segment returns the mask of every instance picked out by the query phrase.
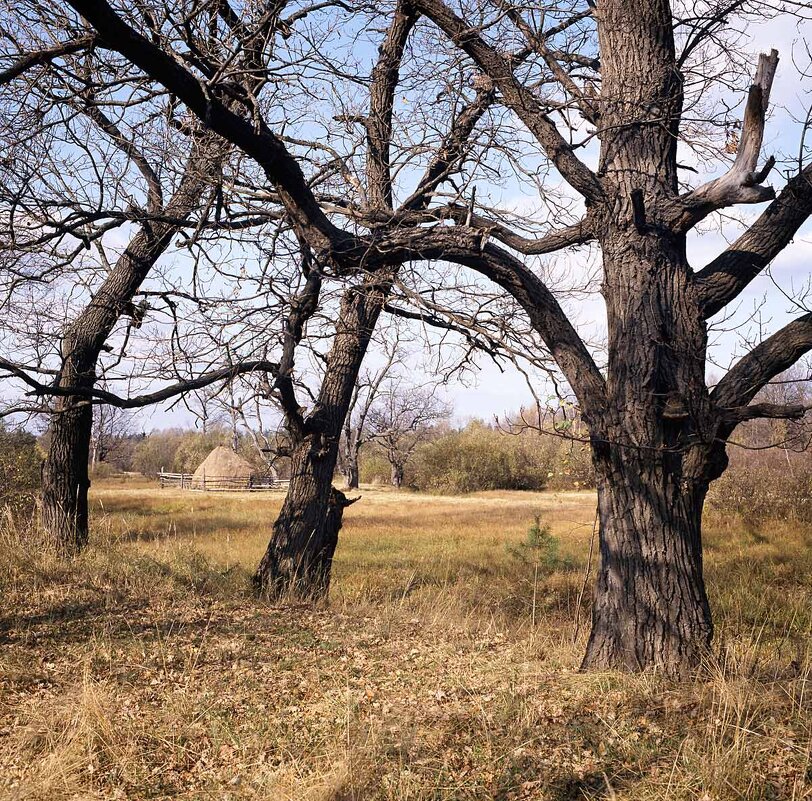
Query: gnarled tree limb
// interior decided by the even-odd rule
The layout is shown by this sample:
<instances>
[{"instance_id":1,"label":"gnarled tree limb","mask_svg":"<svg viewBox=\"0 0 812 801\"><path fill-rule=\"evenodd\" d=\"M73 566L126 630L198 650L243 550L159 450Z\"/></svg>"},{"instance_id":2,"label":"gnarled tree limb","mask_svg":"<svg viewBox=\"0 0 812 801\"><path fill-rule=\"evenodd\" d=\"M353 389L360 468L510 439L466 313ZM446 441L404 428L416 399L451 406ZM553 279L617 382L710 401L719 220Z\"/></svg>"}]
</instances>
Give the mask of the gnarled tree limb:
<instances>
[{"instance_id":1,"label":"gnarled tree limb","mask_svg":"<svg viewBox=\"0 0 812 801\"><path fill-rule=\"evenodd\" d=\"M801 226L812 213L812 165L809 165L791 180L753 225L722 253L696 274L696 282L705 318L709 317L718 312L738 296L746 287L786 246Z\"/></svg>"},{"instance_id":2,"label":"gnarled tree limb","mask_svg":"<svg viewBox=\"0 0 812 801\"><path fill-rule=\"evenodd\" d=\"M730 170L722 176L699 187L681 198L682 215L675 223L680 230L687 230L713 211L737 204L760 203L775 198L774 188L762 186L776 160L771 156L762 169L757 168L763 140L766 113L773 81L778 63L778 51L772 50L770 54L760 54L755 79L749 90L742 127L742 133L736 158Z\"/></svg>"}]
</instances>

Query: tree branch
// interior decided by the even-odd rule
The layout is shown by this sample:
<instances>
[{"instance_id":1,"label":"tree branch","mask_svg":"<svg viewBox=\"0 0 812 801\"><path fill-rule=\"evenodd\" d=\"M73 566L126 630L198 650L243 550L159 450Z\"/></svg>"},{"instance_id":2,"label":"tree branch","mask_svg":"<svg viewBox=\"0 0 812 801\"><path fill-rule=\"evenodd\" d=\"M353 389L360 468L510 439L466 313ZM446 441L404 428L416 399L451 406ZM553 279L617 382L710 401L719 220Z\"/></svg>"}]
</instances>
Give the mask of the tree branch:
<instances>
[{"instance_id":1,"label":"tree branch","mask_svg":"<svg viewBox=\"0 0 812 801\"><path fill-rule=\"evenodd\" d=\"M748 420L765 418L774 419L800 419L811 409L812 405L794 404L789 405L765 403L759 403L739 407L727 408L722 411L723 423L726 427L734 427L740 423Z\"/></svg>"},{"instance_id":2,"label":"tree branch","mask_svg":"<svg viewBox=\"0 0 812 801\"><path fill-rule=\"evenodd\" d=\"M116 147L132 160L146 181L148 189L148 214L159 214L163 203L163 195L160 181L146 158L133 142L127 139L113 121L109 119L95 102L94 98L90 97L83 106L83 109L90 119L112 140Z\"/></svg>"},{"instance_id":3,"label":"tree branch","mask_svg":"<svg viewBox=\"0 0 812 801\"><path fill-rule=\"evenodd\" d=\"M588 418L603 408L606 396L606 384L592 357L572 324L546 285L517 259L494 245L487 244L479 254L447 254L445 259L467 266L492 280L511 294L527 313L531 323L542 338L578 399L584 417Z\"/></svg>"},{"instance_id":4,"label":"tree branch","mask_svg":"<svg viewBox=\"0 0 812 801\"><path fill-rule=\"evenodd\" d=\"M812 213L812 165L808 165L802 172L792 178L776 199L772 202L754 224L727 249L696 274L695 279L705 318L711 317L737 297L747 286L787 245L801 226Z\"/></svg>"},{"instance_id":5,"label":"tree branch","mask_svg":"<svg viewBox=\"0 0 812 801\"><path fill-rule=\"evenodd\" d=\"M603 190L597 176L575 156L572 148L559 132L555 124L545 113L532 91L523 85L515 78L510 62L484 41L477 31L469 26L440 0L414 0L416 6L442 30L446 33L453 43L462 49L497 86L507 106L512 109L535 137L550 160L568 183L585 197L587 203L595 203L603 197Z\"/></svg>"},{"instance_id":6,"label":"tree branch","mask_svg":"<svg viewBox=\"0 0 812 801\"><path fill-rule=\"evenodd\" d=\"M125 409L142 408L194 390L203 388L221 380L228 381L242 374L254 372L262 372L274 374L278 371L278 364L262 360L249 361L205 373L196 378L182 381L154 392L130 398L123 398L113 393L93 387L44 385L34 379L17 366L0 357L0 367L21 380L33 390L28 395L41 396L68 396L85 398L89 402L99 402Z\"/></svg>"},{"instance_id":7,"label":"tree branch","mask_svg":"<svg viewBox=\"0 0 812 801\"><path fill-rule=\"evenodd\" d=\"M257 115L252 123L231 111L216 95L207 84L184 67L169 54L151 42L120 18L105 0L67 0L68 4L95 28L107 46L117 51L174 94L209 127L255 159L276 189L294 224L300 231L309 230L310 241L322 248L342 252L355 238L334 226L320 208L310 189L299 165L280 140Z\"/></svg>"},{"instance_id":8,"label":"tree branch","mask_svg":"<svg viewBox=\"0 0 812 801\"><path fill-rule=\"evenodd\" d=\"M449 131L412 195L403 203L399 212L416 211L427 208L433 191L448 177L453 166L461 158L466 144L474 128L494 100L496 94L492 89L478 90L474 100L463 109L453 122Z\"/></svg>"},{"instance_id":9,"label":"tree branch","mask_svg":"<svg viewBox=\"0 0 812 801\"><path fill-rule=\"evenodd\" d=\"M770 380L794 364L806 353L812 350L812 313L808 313L789 324L765 340L737 362L719 382L710 395L711 401L719 408L723 410L746 406Z\"/></svg>"},{"instance_id":10,"label":"tree branch","mask_svg":"<svg viewBox=\"0 0 812 801\"><path fill-rule=\"evenodd\" d=\"M370 91L370 109L366 124L368 152L367 165L367 190L369 202L375 207L392 208L392 183L390 165L390 149L392 134L392 117L395 91L398 83L400 66L407 39L418 17L409 0L399 0L385 38L379 49L379 58L372 71Z\"/></svg>"},{"instance_id":11,"label":"tree branch","mask_svg":"<svg viewBox=\"0 0 812 801\"><path fill-rule=\"evenodd\" d=\"M773 81L778 63L778 51L772 50L770 55L761 53L754 81L749 90L742 127L742 135L734 164L726 174L696 189L679 199L682 212L676 224L680 230L686 231L715 210L740 203L753 204L775 199L774 188L761 186L776 162L771 156L762 169L757 168L763 140L766 113Z\"/></svg>"},{"instance_id":12,"label":"tree branch","mask_svg":"<svg viewBox=\"0 0 812 801\"><path fill-rule=\"evenodd\" d=\"M78 52L91 47L99 41L95 35L87 35L50 48L27 54L21 58L4 71L0 72L0 86L7 83L33 67L47 64L61 56Z\"/></svg>"}]
</instances>

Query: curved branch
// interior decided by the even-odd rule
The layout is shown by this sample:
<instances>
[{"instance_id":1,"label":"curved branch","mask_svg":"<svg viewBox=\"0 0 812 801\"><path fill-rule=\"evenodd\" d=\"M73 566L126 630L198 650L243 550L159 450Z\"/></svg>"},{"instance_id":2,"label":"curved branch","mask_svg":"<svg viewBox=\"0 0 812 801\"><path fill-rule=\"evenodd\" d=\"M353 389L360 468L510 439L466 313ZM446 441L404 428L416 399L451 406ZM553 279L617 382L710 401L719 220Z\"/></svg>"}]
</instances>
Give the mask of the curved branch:
<instances>
[{"instance_id":1,"label":"curved branch","mask_svg":"<svg viewBox=\"0 0 812 801\"><path fill-rule=\"evenodd\" d=\"M808 165L802 172L792 178L775 200L771 203L754 224L727 249L696 274L695 278L705 319L711 317L737 297L748 285L787 245L801 226L812 214L812 165Z\"/></svg>"},{"instance_id":2,"label":"curved branch","mask_svg":"<svg viewBox=\"0 0 812 801\"><path fill-rule=\"evenodd\" d=\"M468 267L490 279L511 294L527 313L531 323L539 334L575 393L585 417L599 413L603 408L606 396L606 384L591 355L580 337L549 288L519 260L506 251L490 243L485 245L482 231L470 228L441 226L434 228L413 230L406 241L392 248L393 259L434 259L447 261Z\"/></svg>"},{"instance_id":3,"label":"curved branch","mask_svg":"<svg viewBox=\"0 0 812 801\"><path fill-rule=\"evenodd\" d=\"M711 401L722 410L745 406L750 403L759 391L773 378L796 363L801 357L812 349L812 313L808 313L793 321L765 340L737 362L719 382L710 395Z\"/></svg>"},{"instance_id":4,"label":"curved branch","mask_svg":"<svg viewBox=\"0 0 812 801\"><path fill-rule=\"evenodd\" d=\"M232 111L210 89L207 84L184 67L169 54L151 42L120 18L105 0L67 0L68 4L103 36L105 45L117 51L174 94L210 128L247 153L259 164L279 194L280 199L299 230L309 230L311 241L326 249L340 251L355 240L351 235L335 227L323 212L312 193L298 163L282 142L259 117L250 122Z\"/></svg>"}]
</instances>

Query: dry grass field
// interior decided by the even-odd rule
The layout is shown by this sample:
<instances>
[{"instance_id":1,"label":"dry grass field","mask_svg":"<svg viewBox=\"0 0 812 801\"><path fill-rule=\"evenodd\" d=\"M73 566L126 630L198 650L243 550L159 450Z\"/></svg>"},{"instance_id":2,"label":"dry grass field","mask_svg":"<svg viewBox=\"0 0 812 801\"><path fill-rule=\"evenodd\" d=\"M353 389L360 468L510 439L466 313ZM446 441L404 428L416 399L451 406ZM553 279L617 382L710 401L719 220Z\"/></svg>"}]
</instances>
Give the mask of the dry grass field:
<instances>
[{"instance_id":1,"label":"dry grass field","mask_svg":"<svg viewBox=\"0 0 812 801\"><path fill-rule=\"evenodd\" d=\"M583 675L576 671L588 629L588 595L579 604L596 503L591 493L486 493L455 499L363 489L363 500L348 509L337 556L329 606L263 605L248 592L249 573L262 554L281 495L181 493L137 482L94 486L94 545L72 565L62 565L9 525L4 528L0 572L0 799L249 799L346 801L472 799L589 799L796 800L812 798L812 532L782 523L749 530L738 521L708 517L707 572L717 623L716 651L701 677L678 684L657 676ZM558 541L557 551L528 547L528 532L538 514Z\"/></svg>"}]
</instances>

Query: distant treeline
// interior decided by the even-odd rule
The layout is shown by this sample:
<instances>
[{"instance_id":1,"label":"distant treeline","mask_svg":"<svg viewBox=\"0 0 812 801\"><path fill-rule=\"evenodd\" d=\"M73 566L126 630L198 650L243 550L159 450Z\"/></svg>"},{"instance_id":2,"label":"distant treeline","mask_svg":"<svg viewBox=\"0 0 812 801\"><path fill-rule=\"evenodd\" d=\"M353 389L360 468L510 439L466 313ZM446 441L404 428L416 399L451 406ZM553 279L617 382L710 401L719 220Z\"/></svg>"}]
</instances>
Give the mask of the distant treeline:
<instances>
[{"instance_id":1,"label":"distant treeline","mask_svg":"<svg viewBox=\"0 0 812 801\"><path fill-rule=\"evenodd\" d=\"M511 426L503 427L474 420L459 428L443 424L422 432L420 442L411 453L403 469L403 487L426 492L456 494L489 490L578 490L595 486L588 445L578 437L578 426L563 433ZM808 447L811 435L808 423L762 420L741 426L735 444L729 445L730 469L711 488L708 504L719 512L737 515L756 526L768 519L812 521L812 453ZM108 433L103 446L95 448L93 467L96 478L125 472L153 476L161 471L192 473L216 445L235 445L233 430L224 426L205 431L176 428L143 433ZM29 432L0 427L0 474L4 479L0 492L0 505L15 510L28 509L38 493L43 446L47 445L47 431L39 438ZM391 465L385 446L369 441L359 453L360 479L365 484L386 485L391 484ZM271 457L254 438L245 432L236 437L237 451L255 466L258 474L266 473L271 462L279 478L289 478L288 459ZM335 480L337 485L343 481L340 473Z\"/></svg>"}]
</instances>

